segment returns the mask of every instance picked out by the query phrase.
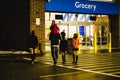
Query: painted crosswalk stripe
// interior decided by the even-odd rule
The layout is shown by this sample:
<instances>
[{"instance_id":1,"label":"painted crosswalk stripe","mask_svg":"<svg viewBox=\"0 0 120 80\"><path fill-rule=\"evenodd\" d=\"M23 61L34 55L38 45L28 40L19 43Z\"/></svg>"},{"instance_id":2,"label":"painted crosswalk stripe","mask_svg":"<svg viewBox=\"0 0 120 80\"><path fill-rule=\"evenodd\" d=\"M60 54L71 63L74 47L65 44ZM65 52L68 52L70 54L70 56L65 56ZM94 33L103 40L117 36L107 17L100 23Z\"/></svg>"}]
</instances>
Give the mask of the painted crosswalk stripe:
<instances>
[{"instance_id":1,"label":"painted crosswalk stripe","mask_svg":"<svg viewBox=\"0 0 120 80\"><path fill-rule=\"evenodd\" d=\"M59 56L59 58L58 62L56 66L67 68L79 70L89 72L100 74L107 75L107 76L111 76L120 78L120 64L118 64L120 61L119 57L120 57L119 53L110 54L106 53L104 54L98 54L100 55L96 54L98 55L90 54L85 54L79 55L79 59L77 67L76 65L75 67L72 63L72 57L69 55L65 56L67 57L67 61L65 65L62 64L61 56ZM44 63L46 64L53 65L53 61L51 57L49 56L42 58Z\"/></svg>"},{"instance_id":2,"label":"painted crosswalk stripe","mask_svg":"<svg viewBox=\"0 0 120 80\"><path fill-rule=\"evenodd\" d=\"M80 73L80 71L76 72L72 72L59 74L46 75L40 76L40 78L51 77L57 76L61 76L65 75L63 76L67 75L76 74Z\"/></svg>"}]
</instances>

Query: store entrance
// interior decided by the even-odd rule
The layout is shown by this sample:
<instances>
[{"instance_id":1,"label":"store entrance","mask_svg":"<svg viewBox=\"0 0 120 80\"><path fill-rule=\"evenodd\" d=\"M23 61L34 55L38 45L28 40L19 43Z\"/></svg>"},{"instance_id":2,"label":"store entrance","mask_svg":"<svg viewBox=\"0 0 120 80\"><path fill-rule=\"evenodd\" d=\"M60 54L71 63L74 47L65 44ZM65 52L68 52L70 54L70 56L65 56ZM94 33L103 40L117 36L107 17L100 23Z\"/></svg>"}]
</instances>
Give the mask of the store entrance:
<instances>
[{"instance_id":1,"label":"store entrance","mask_svg":"<svg viewBox=\"0 0 120 80\"><path fill-rule=\"evenodd\" d=\"M96 49L100 48L103 49L107 48L108 50L108 41L109 25L109 20L107 15L96 15L95 14L96 19L91 21L90 16L94 16L94 15L88 14L77 14L77 17L76 14L68 13L46 13L45 30L45 37L46 51L50 51L50 44L49 37L50 27L52 20L56 20L56 24L57 23L60 29L60 31L61 33L64 29L66 34L66 39L73 38L73 34L75 33L79 33L80 35L80 48L81 50L85 49L89 50L87 49L94 49L93 42L94 37L94 33L96 33L97 46L98 48ZM55 16L56 15L61 15L64 17L61 19L56 19Z\"/></svg>"},{"instance_id":2,"label":"store entrance","mask_svg":"<svg viewBox=\"0 0 120 80\"><path fill-rule=\"evenodd\" d=\"M108 36L107 38L108 34L108 26L104 25L93 24L92 22L92 24L84 26L80 26L79 29L80 34L81 32L80 36L81 34L81 45L82 43L81 47L86 47L84 48L89 47L91 49L93 49L94 45L93 47L93 43L94 39L93 41L94 37L94 33L96 33L97 41L97 47L100 48L104 48L102 47L107 48L108 40Z\"/></svg>"},{"instance_id":3,"label":"store entrance","mask_svg":"<svg viewBox=\"0 0 120 80\"><path fill-rule=\"evenodd\" d=\"M84 26L79 26L79 30L81 38L81 46L85 46L83 47L87 46L88 48L88 46L92 47L93 45L93 41L94 33L93 35L94 31L94 26L92 25L88 25Z\"/></svg>"},{"instance_id":4,"label":"store entrance","mask_svg":"<svg viewBox=\"0 0 120 80\"><path fill-rule=\"evenodd\" d=\"M97 47L100 48L108 48L107 44L108 46L108 31L109 33L108 28L108 24L104 23L106 24L101 24L103 25L94 22L93 24L93 22L89 22L89 23L86 22L81 25L81 23L77 25L77 26L73 24L74 25L70 24L59 24L60 30L61 33L64 29L66 34L66 39L72 38L74 33L79 33L80 35L80 39L81 49L92 49L95 47L93 45L94 33L96 33L97 41Z\"/></svg>"}]
</instances>

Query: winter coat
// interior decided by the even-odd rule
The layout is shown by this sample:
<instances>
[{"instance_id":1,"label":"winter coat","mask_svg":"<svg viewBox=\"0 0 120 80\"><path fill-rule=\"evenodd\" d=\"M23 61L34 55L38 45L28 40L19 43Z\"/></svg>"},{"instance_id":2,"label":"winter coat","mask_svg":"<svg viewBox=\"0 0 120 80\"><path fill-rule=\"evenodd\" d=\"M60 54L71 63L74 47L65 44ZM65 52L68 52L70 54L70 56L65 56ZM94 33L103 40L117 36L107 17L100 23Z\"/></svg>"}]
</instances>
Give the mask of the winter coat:
<instances>
[{"instance_id":1,"label":"winter coat","mask_svg":"<svg viewBox=\"0 0 120 80\"><path fill-rule=\"evenodd\" d=\"M58 26L56 25L58 24L53 24L55 25L51 25L50 29L53 34L59 34L59 30L60 30Z\"/></svg>"},{"instance_id":2,"label":"winter coat","mask_svg":"<svg viewBox=\"0 0 120 80\"><path fill-rule=\"evenodd\" d=\"M72 45L73 49L78 48L80 43L79 44L79 39L77 38L73 38L72 41Z\"/></svg>"}]
</instances>

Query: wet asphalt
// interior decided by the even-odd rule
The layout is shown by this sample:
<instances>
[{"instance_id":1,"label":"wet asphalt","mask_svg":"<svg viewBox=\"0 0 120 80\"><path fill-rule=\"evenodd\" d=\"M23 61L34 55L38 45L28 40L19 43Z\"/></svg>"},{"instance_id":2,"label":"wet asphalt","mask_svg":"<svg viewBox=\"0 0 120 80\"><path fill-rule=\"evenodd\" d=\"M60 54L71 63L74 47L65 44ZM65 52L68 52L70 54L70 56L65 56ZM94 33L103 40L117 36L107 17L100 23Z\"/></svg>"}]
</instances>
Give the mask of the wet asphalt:
<instances>
[{"instance_id":1,"label":"wet asphalt","mask_svg":"<svg viewBox=\"0 0 120 80\"><path fill-rule=\"evenodd\" d=\"M0 80L89 80L87 79L92 80L120 80L120 78L113 77L99 74L88 72L77 70L65 68L53 65L44 64L40 62L35 62L33 65L31 62L27 61L14 61L10 62L0 62Z\"/></svg>"},{"instance_id":2,"label":"wet asphalt","mask_svg":"<svg viewBox=\"0 0 120 80\"><path fill-rule=\"evenodd\" d=\"M28 60L22 58L20 59L15 59L15 60L10 58L2 59L0 59L0 80L120 80L120 78L118 77L112 76L101 74L90 72L79 70L71 68L61 67L61 66L46 64L42 59L41 61L41 57L39 57L37 61L33 64L31 63L30 59ZM77 65L72 65L75 66Z\"/></svg>"}]
</instances>

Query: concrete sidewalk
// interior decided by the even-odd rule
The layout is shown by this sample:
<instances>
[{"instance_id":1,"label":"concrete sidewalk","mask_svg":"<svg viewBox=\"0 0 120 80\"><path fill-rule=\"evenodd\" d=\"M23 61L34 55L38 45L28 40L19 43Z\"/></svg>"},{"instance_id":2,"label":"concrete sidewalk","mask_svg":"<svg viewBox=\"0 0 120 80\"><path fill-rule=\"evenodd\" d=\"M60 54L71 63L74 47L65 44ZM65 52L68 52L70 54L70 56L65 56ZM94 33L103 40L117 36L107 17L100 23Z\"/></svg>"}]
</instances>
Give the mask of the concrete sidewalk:
<instances>
[{"instance_id":1,"label":"concrete sidewalk","mask_svg":"<svg viewBox=\"0 0 120 80\"><path fill-rule=\"evenodd\" d=\"M26 57L30 58L31 57L31 53L30 53L26 51L0 51L0 59L5 58L14 58L12 59L18 58L22 58ZM83 49L85 50L80 50L81 53L94 53L94 50L92 49ZM107 49L99 49L98 48L97 53L102 53L109 52L109 50ZM120 49L118 48L113 48L112 47L111 52L120 52ZM36 57L44 55L45 53L49 53L50 51L43 53L36 53ZM73 53L71 52L69 53L67 54L69 54Z\"/></svg>"},{"instance_id":2,"label":"concrete sidewalk","mask_svg":"<svg viewBox=\"0 0 120 80\"><path fill-rule=\"evenodd\" d=\"M9 55L7 56L12 55L28 55L32 54L26 51L0 51L0 56L5 56ZM81 49L80 52L85 53L94 53L94 49ZM102 48L101 50L100 47L97 51L97 53L109 52L109 50L105 48L105 49ZM112 47L111 52L120 52L120 48L113 48ZM36 55L40 55L45 54L43 53L36 53ZM45 53L50 52L52 51L49 51L51 50L45 52Z\"/></svg>"},{"instance_id":3,"label":"concrete sidewalk","mask_svg":"<svg viewBox=\"0 0 120 80\"><path fill-rule=\"evenodd\" d=\"M30 58L31 60L31 53L24 51L0 51L0 61L4 61L2 62L7 61L20 60L22 60L24 58ZM35 57L36 56L37 57L42 56L42 53L36 53Z\"/></svg>"}]
</instances>

